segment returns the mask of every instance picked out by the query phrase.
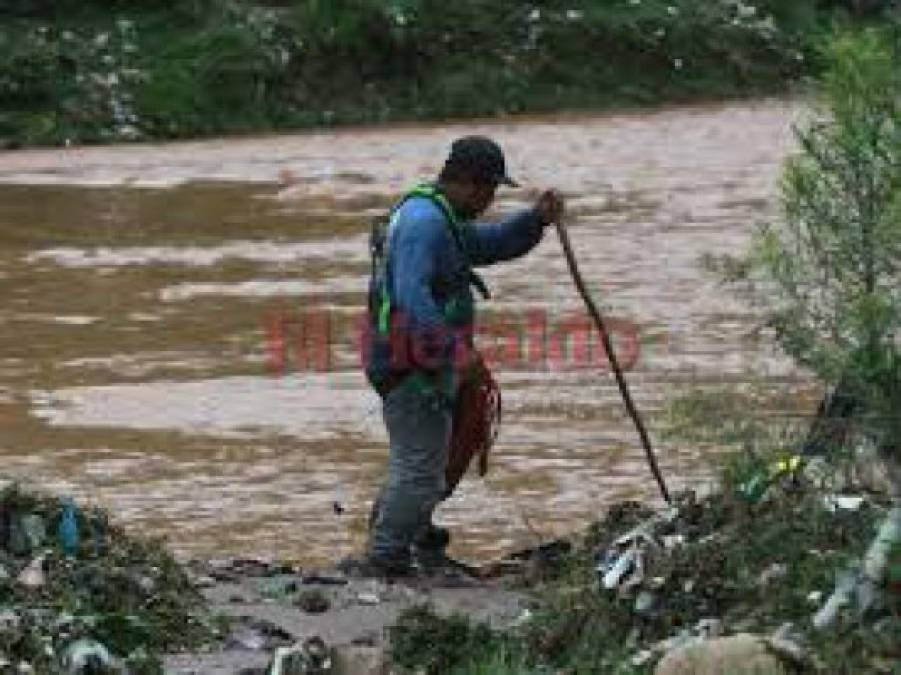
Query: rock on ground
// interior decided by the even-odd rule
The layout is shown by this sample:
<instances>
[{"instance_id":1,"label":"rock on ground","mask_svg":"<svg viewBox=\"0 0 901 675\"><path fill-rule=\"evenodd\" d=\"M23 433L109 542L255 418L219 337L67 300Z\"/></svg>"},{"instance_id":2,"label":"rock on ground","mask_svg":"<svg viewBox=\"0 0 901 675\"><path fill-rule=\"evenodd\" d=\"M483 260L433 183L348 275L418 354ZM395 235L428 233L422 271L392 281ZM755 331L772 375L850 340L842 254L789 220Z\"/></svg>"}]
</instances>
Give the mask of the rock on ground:
<instances>
[{"instance_id":1,"label":"rock on ground","mask_svg":"<svg viewBox=\"0 0 901 675\"><path fill-rule=\"evenodd\" d=\"M788 675L792 671L775 655L770 652L764 639L750 634L740 634L733 636L715 639L673 650L664 656L655 670L655 675Z\"/></svg>"},{"instance_id":2,"label":"rock on ground","mask_svg":"<svg viewBox=\"0 0 901 675\"><path fill-rule=\"evenodd\" d=\"M376 646L363 646L350 645L336 648L333 653L332 670L332 675L388 675L390 666L387 660L384 648Z\"/></svg>"}]
</instances>

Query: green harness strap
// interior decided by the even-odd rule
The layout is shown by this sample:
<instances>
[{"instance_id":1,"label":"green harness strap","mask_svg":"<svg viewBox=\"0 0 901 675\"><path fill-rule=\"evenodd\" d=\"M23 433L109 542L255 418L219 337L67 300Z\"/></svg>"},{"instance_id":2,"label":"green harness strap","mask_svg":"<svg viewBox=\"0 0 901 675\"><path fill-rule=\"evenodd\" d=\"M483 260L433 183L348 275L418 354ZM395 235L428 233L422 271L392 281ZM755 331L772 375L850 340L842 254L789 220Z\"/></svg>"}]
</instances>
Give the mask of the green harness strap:
<instances>
[{"instance_id":1,"label":"green harness strap","mask_svg":"<svg viewBox=\"0 0 901 675\"><path fill-rule=\"evenodd\" d=\"M469 270L470 281L480 292L485 298L489 297L488 291L482 279L473 271L465 248L459 220L452 206L445 196L434 186L430 184L420 184L415 187L402 198L392 209L392 215L408 200L415 197L421 197L431 200L444 214L451 235L463 255ZM383 278L381 300L378 312L377 324L378 332L386 336L390 329L391 299L388 291L386 269L389 255L386 241L380 272Z\"/></svg>"}]
</instances>

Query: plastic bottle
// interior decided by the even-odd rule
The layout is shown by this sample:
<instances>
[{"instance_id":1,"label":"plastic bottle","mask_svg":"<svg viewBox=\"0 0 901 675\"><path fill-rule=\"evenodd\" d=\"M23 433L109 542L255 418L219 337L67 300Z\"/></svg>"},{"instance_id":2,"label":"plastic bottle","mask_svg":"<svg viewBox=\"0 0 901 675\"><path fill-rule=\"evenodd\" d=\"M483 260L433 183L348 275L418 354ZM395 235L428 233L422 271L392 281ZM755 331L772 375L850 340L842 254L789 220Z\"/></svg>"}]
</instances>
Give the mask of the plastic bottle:
<instances>
[{"instance_id":1,"label":"plastic bottle","mask_svg":"<svg viewBox=\"0 0 901 675\"><path fill-rule=\"evenodd\" d=\"M58 535L60 546L66 556L74 557L76 555L78 548L79 537L77 521L77 509L72 499L66 499L63 504L63 508L58 530Z\"/></svg>"}]
</instances>

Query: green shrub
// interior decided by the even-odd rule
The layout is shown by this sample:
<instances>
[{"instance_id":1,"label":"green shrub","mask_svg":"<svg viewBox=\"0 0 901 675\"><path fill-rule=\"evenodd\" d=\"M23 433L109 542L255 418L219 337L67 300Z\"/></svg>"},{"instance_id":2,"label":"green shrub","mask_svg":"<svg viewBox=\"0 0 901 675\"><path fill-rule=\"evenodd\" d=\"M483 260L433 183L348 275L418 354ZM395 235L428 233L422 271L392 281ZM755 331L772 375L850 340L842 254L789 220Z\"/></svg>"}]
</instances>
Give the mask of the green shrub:
<instances>
[{"instance_id":1,"label":"green shrub","mask_svg":"<svg viewBox=\"0 0 901 675\"><path fill-rule=\"evenodd\" d=\"M801 151L788 163L783 182L783 220L763 229L757 244L759 267L772 308L771 321L786 352L829 384L841 383L861 404L865 426L876 441L901 456L901 430L897 412L901 404L901 344L896 340L901 323L901 303L898 262L901 257L901 72L897 66L901 57L901 29L889 31L869 30L839 38L827 53L829 67L822 79L822 104L815 118L797 131Z\"/></svg>"},{"instance_id":2,"label":"green shrub","mask_svg":"<svg viewBox=\"0 0 901 675\"><path fill-rule=\"evenodd\" d=\"M780 91L811 69L810 57L831 15L809 0L783 4L772 0L572 0L546 0L534 3L419 0L280 0L263 4L242 0L178 0L173 2L126 0L13 0L14 19L0 25L0 137L19 143L60 143L182 136L327 123L454 117L611 106Z\"/></svg>"},{"instance_id":3,"label":"green shrub","mask_svg":"<svg viewBox=\"0 0 901 675\"><path fill-rule=\"evenodd\" d=\"M504 640L484 624L471 624L465 616L440 617L427 606L415 606L401 613L396 623L390 630L392 661L405 668L421 670L428 675L440 675L486 658L491 658Z\"/></svg>"}]
</instances>

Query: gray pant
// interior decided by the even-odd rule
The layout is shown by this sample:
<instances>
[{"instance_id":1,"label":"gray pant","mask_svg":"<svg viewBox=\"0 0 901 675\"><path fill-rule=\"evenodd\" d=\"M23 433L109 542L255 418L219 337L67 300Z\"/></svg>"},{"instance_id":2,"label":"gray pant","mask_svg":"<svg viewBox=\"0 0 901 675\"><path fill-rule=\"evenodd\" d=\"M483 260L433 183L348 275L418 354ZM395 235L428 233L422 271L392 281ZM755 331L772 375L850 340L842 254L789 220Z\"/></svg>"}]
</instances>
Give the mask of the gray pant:
<instances>
[{"instance_id":1,"label":"gray pant","mask_svg":"<svg viewBox=\"0 0 901 675\"><path fill-rule=\"evenodd\" d=\"M433 510L445 495L445 470L452 423L452 416L444 397L434 388L424 387L418 382L407 380L386 395L383 404L383 418L388 432L390 448L387 478L381 490L374 515L374 524L370 537L369 554L374 556L407 559L415 537L429 526Z\"/></svg>"}]
</instances>

